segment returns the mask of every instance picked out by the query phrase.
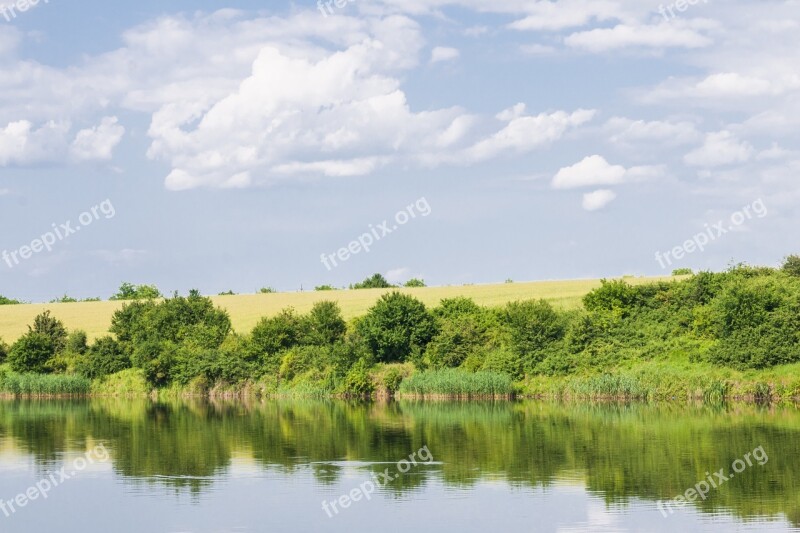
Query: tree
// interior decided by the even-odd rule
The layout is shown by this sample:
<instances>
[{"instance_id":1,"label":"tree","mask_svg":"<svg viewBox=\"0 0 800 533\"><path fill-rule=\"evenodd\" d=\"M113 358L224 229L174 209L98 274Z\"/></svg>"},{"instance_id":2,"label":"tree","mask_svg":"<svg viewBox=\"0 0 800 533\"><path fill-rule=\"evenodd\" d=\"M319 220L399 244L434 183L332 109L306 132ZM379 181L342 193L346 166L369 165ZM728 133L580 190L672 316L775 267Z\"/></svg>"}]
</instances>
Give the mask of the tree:
<instances>
[{"instance_id":1,"label":"tree","mask_svg":"<svg viewBox=\"0 0 800 533\"><path fill-rule=\"evenodd\" d=\"M377 273L372 276L367 278L362 282L350 286L351 289L368 289L393 288L394 286L387 281L383 275Z\"/></svg>"},{"instance_id":2,"label":"tree","mask_svg":"<svg viewBox=\"0 0 800 533\"><path fill-rule=\"evenodd\" d=\"M788 274L796 277L800 277L800 256L796 255L790 255L786 257L782 266L782 270Z\"/></svg>"},{"instance_id":3,"label":"tree","mask_svg":"<svg viewBox=\"0 0 800 533\"><path fill-rule=\"evenodd\" d=\"M280 351L302 344L301 340L304 336L304 320L296 314L292 308L281 310L277 316L262 318L252 331L250 340L252 357L257 358L261 361L267 371L277 372L280 366Z\"/></svg>"},{"instance_id":4,"label":"tree","mask_svg":"<svg viewBox=\"0 0 800 533\"><path fill-rule=\"evenodd\" d=\"M565 331L565 324L560 316L546 300L529 301L509 303L502 312L501 319L509 330L511 341L510 346L513 352L522 360L526 370L530 370L545 357L544 351L552 344L562 339Z\"/></svg>"},{"instance_id":5,"label":"tree","mask_svg":"<svg viewBox=\"0 0 800 533\"><path fill-rule=\"evenodd\" d=\"M0 295L0 305L17 305L21 304L21 302L16 300L10 299Z\"/></svg>"},{"instance_id":6,"label":"tree","mask_svg":"<svg viewBox=\"0 0 800 533\"><path fill-rule=\"evenodd\" d=\"M423 352L436 332L435 319L430 315L422 302L410 296L397 292L392 293L384 295L358 324L357 329L379 362L403 362L414 352Z\"/></svg>"},{"instance_id":7,"label":"tree","mask_svg":"<svg viewBox=\"0 0 800 533\"><path fill-rule=\"evenodd\" d=\"M8 356L8 361L12 370L22 373L49 373L48 363L56 353L56 349L51 338L44 334L33 331L30 331L20 338L12 347Z\"/></svg>"},{"instance_id":8,"label":"tree","mask_svg":"<svg viewBox=\"0 0 800 533\"><path fill-rule=\"evenodd\" d=\"M324 291L333 291L337 290L336 288L330 285L322 285L321 286L317 286L314 290L319 292Z\"/></svg>"},{"instance_id":9,"label":"tree","mask_svg":"<svg viewBox=\"0 0 800 533\"><path fill-rule=\"evenodd\" d=\"M307 343L317 345L330 345L343 340L347 329L346 323L342 316L341 310L339 306L336 302L324 301L315 304L307 318Z\"/></svg>"},{"instance_id":10,"label":"tree","mask_svg":"<svg viewBox=\"0 0 800 533\"><path fill-rule=\"evenodd\" d=\"M681 268L677 269L672 270L672 276L678 276L693 275L693 272L691 268Z\"/></svg>"},{"instance_id":11,"label":"tree","mask_svg":"<svg viewBox=\"0 0 800 533\"><path fill-rule=\"evenodd\" d=\"M416 278L414 278L406 282L404 286L407 288L422 288L427 286L424 281L424 280Z\"/></svg>"},{"instance_id":12,"label":"tree","mask_svg":"<svg viewBox=\"0 0 800 533\"><path fill-rule=\"evenodd\" d=\"M46 311L36 316L34 320L33 326L29 326L29 331L43 335L49 338L56 352L60 352L66 347L68 334L66 329L62 322L50 315L50 310Z\"/></svg>"},{"instance_id":13,"label":"tree","mask_svg":"<svg viewBox=\"0 0 800 533\"><path fill-rule=\"evenodd\" d=\"M157 299L163 296L155 285L135 285L124 281L120 287L117 293L109 298L113 301L135 300Z\"/></svg>"},{"instance_id":14,"label":"tree","mask_svg":"<svg viewBox=\"0 0 800 533\"><path fill-rule=\"evenodd\" d=\"M0 339L0 364L2 364L6 361L8 354L9 347L3 342L1 338Z\"/></svg>"}]
</instances>

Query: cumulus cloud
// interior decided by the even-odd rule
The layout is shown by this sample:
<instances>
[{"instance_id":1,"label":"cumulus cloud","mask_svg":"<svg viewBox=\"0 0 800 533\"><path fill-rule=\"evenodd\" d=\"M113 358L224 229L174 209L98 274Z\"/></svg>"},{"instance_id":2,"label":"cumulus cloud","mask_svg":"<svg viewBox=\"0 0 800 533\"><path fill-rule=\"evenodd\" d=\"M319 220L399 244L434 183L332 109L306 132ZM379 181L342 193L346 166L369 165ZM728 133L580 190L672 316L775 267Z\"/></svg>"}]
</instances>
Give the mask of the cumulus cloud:
<instances>
[{"instance_id":1,"label":"cumulus cloud","mask_svg":"<svg viewBox=\"0 0 800 533\"><path fill-rule=\"evenodd\" d=\"M565 45L595 53L601 53L630 47L663 49L664 48L702 48L712 44L712 40L700 32L696 24L690 23L681 24L675 21L653 25L642 25L619 24L611 28L598 28L569 35L565 40Z\"/></svg>"},{"instance_id":2,"label":"cumulus cloud","mask_svg":"<svg viewBox=\"0 0 800 533\"><path fill-rule=\"evenodd\" d=\"M627 171L625 167L618 165L611 165L601 155L592 155L573 165L568 167L561 168L554 177L552 183L553 188L560 189L568 189L601 185L611 185L623 183Z\"/></svg>"},{"instance_id":3,"label":"cumulus cloud","mask_svg":"<svg viewBox=\"0 0 800 533\"><path fill-rule=\"evenodd\" d=\"M725 130L717 132L708 133L702 146L685 155L684 161L687 165L701 167L714 167L746 162L751 159L755 150L748 142L738 140L730 131Z\"/></svg>"},{"instance_id":4,"label":"cumulus cloud","mask_svg":"<svg viewBox=\"0 0 800 533\"><path fill-rule=\"evenodd\" d=\"M460 55L459 49L454 48L446 47L435 47L432 51L431 56L430 63L434 63L450 61L457 59Z\"/></svg>"},{"instance_id":5,"label":"cumulus cloud","mask_svg":"<svg viewBox=\"0 0 800 533\"><path fill-rule=\"evenodd\" d=\"M644 143L655 143L673 145L677 145L695 142L700 139L701 135L694 123L687 121L656 120L652 121L637 120L621 117L613 117L606 122L604 129L610 135L609 139L612 143L622 146L632 146Z\"/></svg>"},{"instance_id":6,"label":"cumulus cloud","mask_svg":"<svg viewBox=\"0 0 800 533\"><path fill-rule=\"evenodd\" d=\"M55 160L63 156L66 145L66 136L70 127L68 123L50 121L37 128L28 119L9 123L5 128L0 128L0 166L37 164Z\"/></svg>"},{"instance_id":7,"label":"cumulus cloud","mask_svg":"<svg viewBox=\"0 0 800 533\"><path fill-rule=\"evenodd\" d=\"M582 204L583 209L590 211L594 211L602 209L612 202L617 196L615 192L607 189L601 189L583 195Z\"/></svg>"},{"instance_id":8,"label":"cumulus cloud","mask_svg":"<svg viewBox=\"0 0 800 533\"><path fill-rule=\"evenodd\" d=\"M78 132L71 146L71 154L73 158L79 161L98 160L110 160L113 154L113 150L121 140L125 132L125 128L118 124L118 117L105 117L98 126L91 128L82 130Z\"/></svg>"}]
</instances>

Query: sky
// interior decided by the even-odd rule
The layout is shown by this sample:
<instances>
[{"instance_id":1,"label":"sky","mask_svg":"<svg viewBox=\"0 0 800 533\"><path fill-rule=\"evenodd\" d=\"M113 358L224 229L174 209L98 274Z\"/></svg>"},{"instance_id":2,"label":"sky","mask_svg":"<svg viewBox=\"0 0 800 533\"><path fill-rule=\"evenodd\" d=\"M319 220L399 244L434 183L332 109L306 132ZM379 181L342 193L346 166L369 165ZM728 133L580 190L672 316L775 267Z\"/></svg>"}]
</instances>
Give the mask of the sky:
<instances>
[{"instance_id":1,"label":"sky","mask_svg":"<svg viewBox=\"0 0 800 533\"><path fill-rule=\"evenodd\" d=\"M800 1L681 0L672 3L643 0L407 0L123 2L41 0L35 4L0 2L0 108L0 295L38 303L62 296L108 298L122 282L156 284L163 292L252 293L264 286L290 292L322 285L345 286L379 271L397 284L417 276L431 285L668 274L675 268L721 270L738 262L778 266L783 257L800 249L797 243L800 153Z\"/></svg>"}]
</instances>

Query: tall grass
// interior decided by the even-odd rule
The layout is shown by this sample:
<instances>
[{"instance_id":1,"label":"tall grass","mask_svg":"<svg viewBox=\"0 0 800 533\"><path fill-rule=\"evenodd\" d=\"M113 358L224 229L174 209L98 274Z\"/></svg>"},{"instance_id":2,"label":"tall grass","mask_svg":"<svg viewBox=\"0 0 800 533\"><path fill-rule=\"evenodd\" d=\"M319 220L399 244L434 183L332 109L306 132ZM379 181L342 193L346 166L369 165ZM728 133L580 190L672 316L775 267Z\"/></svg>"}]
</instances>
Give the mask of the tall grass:
<instances>
[{"instance_id":1,"label":"tall grass","mask_svg":"<svg viewBox=\"0 0 800 533\"><path fill-rule=\"evenodd\" d=\"M88 395L91 390L91 381L79 376L67 375L21 374L0 371L0 394L19 396L43 397L48 396L69 396Z\"/></svg>"},{"instance_id":2,"label":"tall grass","mask_svg":"<svg viewBox=\"0 0 800 533\"><path fill-rule=\"evenodd\" d=\"M507 375L502 373L485 371L474 373L458 369L444 369L417 373L403 380L399 388L400 395L413 396L466 397L496 397L503 396L508 397L513 394L512 379Z\"/></svg>"}]
</instances>

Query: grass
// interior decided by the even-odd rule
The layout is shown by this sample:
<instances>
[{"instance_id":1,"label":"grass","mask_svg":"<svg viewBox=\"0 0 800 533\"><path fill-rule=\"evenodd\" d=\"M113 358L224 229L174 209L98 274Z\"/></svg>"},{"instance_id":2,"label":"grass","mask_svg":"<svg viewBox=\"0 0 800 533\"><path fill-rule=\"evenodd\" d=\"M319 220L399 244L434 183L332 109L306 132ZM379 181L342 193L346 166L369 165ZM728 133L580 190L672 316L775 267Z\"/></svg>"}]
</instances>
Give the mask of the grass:
<instances>
[{"instance_id":1,"label":"grass","mask_svg":"<svg viewBox=\"0 0 800 533\"><path fill-rule=\"evenodd\" d=\"M512 380L508 375L500 373L484 371L473 373L458 369L444 369L417 373L403 380L399 389L400 396L431 397L498 397L503 396L508 397L513 394Z\"/></svg>"},{"instance_id":2,"label":"grass","mask_svg":"<svg viewBox=\"0 0 800 533\"><path fill-rule=\"evenodd\" d=\"M55 397L85 395L91 392L91 381L80 376L66 375L19 374L0 369L0 395L6 395L32 397Z\"/></svg>"},{"instance_id":3,"label":"grass","mask_svg":"<svg viewBox=\"0 0 800 533\"><path fill-rule=\"evenodd\" d=\"M380 289L353 290L218 296L211 297L215 304L229 312L236 332L246 332L252 329L261 317L274 315L286 307L293 307L300 313L308 312L316 302L327 300L338 301L346 319L362 315L388 290ZM442 299L462 296L472 298L477 304L490 306L501 305L514 300L545 299L557 306L566 309L580 307L582 296L600 285L600 280L568 280L497 284L435 287L398 290L414 295L429 306L436 306ZM10 344L24 334L35 316L48 309L71 330L80 329L85 330L91 340L107 333L113 313L122 306L124 302L90 302L46 304L32 304L0 306L0 339ZM625 278L628 283L641 284L670 278Z\"/></svg>"}]
</instances>

